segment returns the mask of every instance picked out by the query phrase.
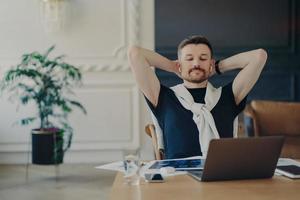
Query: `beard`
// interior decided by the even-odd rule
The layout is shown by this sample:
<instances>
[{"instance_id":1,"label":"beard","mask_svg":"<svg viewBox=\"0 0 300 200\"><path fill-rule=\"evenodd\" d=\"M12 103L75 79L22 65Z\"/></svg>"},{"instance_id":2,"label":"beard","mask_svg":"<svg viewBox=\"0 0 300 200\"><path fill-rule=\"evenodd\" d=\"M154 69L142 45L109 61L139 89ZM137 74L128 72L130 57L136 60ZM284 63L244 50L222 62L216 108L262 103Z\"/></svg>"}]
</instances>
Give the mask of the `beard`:
<instances>
[{"instance_id":1,"label":"beard","mask_svg":"<svg viewBox=\"0 0 300 200\"><path fill-rule=\"evenodd\" d=\"M190 69L187 75L182 75L182 79L184 79L186 81L193 83L202 83L204 81L208 80L209 76L207 72L204 69L200 68L192 68L194 69ZM192 74L194 70L198 70L202 72L202 74L198 75L194 75Z\"/></svg>"}]
</instances>

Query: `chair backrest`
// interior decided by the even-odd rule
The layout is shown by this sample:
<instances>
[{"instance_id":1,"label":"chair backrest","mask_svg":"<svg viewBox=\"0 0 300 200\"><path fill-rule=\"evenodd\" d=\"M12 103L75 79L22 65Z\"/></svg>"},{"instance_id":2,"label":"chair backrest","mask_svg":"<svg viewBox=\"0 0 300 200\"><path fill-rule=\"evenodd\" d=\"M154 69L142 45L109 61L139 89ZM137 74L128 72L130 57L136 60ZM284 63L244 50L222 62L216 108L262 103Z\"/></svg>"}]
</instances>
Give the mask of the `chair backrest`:
<instances>
[{"instance_id":1,"label":"chair backrest","mask_svg":"<svg viewBox=\"0 0 300 200\"><path fill-rule=\"evenodd\" d=\"M165 158L164 149L163 150L159 144L158 137L159 137L156 131L155 130L155 125L153 124L147 124L145 127L145 131L148 136L151 137L152 141L152 145L154 150L155 159L157 160L161 160ZM244 137L245 135L244 125L242 122L243 118L243 114L240 114L238 120L238 137ZM162 141L159 142L163 143Z\"/></svg>"},{"instance_id":2,"label":"chair backrest","mask_svg":"<svg viewBox=\"0 0 300 200\"><path fill-rule=\"evenodd\" d=\"M258 101L253 101L249 104L247 106L245 110L245 115L251 117L253 120L254 130L254 134L258 136L267 135L275 135L282 134L292 136L300 136L300 103L283 102L265 101L260 101L256 100Z\"/></svg>"},{"instance_id":3,"label":"chair backrest","mask_svg":"<svg viewBox=\"0 0 300 200\"><path fill-rule=\"evenodd\" d=\"M164 159L164 153L163 149L159 149L157 140L157 136L155 130L155 126L152 124L147 124L145 127L145 131L147 135L151 137L152 141L152 144L154 151L155 158L156 160L160 160Z\"/></svg>"},{"instance_id":4,"label":"chair backrest","mask_svg":"<svg viewBox=\"0 0 300 200\"><path fill-rule=\"evenodd\" d=\"M281 135L285 136L285 143L282 152L281 157L285 157L300 158L300 103L292 102L282 102L268 101L256 100L248 104L244 112L245 118L250 118L246 125L249 135L249 129L253 134L255 136L260 136ZM249 121L251 121L250 125L249 127Z\"/></svg>"}]
</instances>

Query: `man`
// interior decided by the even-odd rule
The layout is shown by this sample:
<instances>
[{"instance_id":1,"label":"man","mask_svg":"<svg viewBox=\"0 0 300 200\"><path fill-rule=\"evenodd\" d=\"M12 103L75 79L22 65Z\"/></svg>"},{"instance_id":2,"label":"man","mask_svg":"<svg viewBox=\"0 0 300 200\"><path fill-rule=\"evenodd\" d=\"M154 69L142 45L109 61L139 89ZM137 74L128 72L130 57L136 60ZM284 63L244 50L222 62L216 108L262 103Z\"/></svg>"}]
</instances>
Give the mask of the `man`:
<instances>
[{"instance_id":1,"label":"man","mask_svg":"<svg viewBox=\"0 0 300 200\"><path fill-rule=\"evenodd\" d=\"M158 126L162 129L165 154L165 158L170 159L202 155L206 157L209 141L213 138L233 137L235 129L233 125L236 117L245 108L246 97L258 79L265 64L267 59L267 55L266 51L262 49L258 49L241 53L219 61L213 60L213 51L210 43L205 37L199 36L192 36L182 41L178 47L178 61L172 61L162 56L155 52L135 46L130 47L128 51L128 56L132 71L139 87L143 93L150 108L158 122ZM151 66L177 74L183 80L183 84L170 88L160 84L159 80L151 68ZM213 88L207 79L216 73L220 74L234 69L241 69L233 81L221 88Z\"/></svg>"}]
</instances>

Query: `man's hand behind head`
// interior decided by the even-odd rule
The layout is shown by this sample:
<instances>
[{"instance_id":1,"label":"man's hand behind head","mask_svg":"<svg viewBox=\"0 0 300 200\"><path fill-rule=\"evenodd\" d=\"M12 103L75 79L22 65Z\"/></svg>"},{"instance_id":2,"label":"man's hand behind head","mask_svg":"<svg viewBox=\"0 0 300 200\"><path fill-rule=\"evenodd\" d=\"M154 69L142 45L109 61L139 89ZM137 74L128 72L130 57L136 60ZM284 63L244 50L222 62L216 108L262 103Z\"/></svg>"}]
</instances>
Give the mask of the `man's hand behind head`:
<instances>
[{"instance_id":1,"label":"man's hand behind head","mask_svg":"<svg viewBox=\"0 0 300 200\"><path fill-rule=\"evenodd\" d=\"M216 74L216 70L215 61L216 60L212 59L212 63L213 61L212 66L212 70L210 72L209 77L211 77Z\"/></svg>"},{"instance_id":2,"label":"man's hand behind head","mask_svg":"<svg viewBox=\"0 0 300 200\"><path fill-rule=\"evenodd\" d=\"M174 71L173 71L178 77L182 79L181 74L181 70L180 66L181 68L179 61L177 60L171 61L172 63L172 67Z\"/></svg>"}]
</instances>

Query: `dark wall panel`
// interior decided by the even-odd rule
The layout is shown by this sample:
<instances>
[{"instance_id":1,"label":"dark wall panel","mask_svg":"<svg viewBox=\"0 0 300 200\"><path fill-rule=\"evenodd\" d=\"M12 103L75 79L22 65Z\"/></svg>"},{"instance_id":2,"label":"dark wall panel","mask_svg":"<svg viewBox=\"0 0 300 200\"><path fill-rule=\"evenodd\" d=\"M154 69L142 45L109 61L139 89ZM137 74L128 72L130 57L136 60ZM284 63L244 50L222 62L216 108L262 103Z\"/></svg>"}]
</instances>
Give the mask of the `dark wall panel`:
<instances>
[{"instance_id":1,"label":"dark wall panel","mask_svg":"<svg viewBox=\"0 0 300 200\"><path fill-rule=\"evenodd\" d=\"M177 46L182 39L190 35L199 34L206 36L211 42L213 46L216 59L224 58L243 51L258 48L263 48L267 50L268 54L268 61L261 77L254 89L249 95L249 99L267 99L296 101L300 101L300 79L299 75L300 67L300 57L299 50L300 38L299 29L300 25L299 14L299 6L300 2L296 0L253 0L249 1L233 0L219 1L221 0L155 0L155 36L156 50L171 59L176 59ZM156 71L163 83L168 85L172 85L179 82L176 76L160 71ZM219 77L215 77L211 80L218 85L231 80L235 77L233 72Z\"/></svg>"}]
</instances>

